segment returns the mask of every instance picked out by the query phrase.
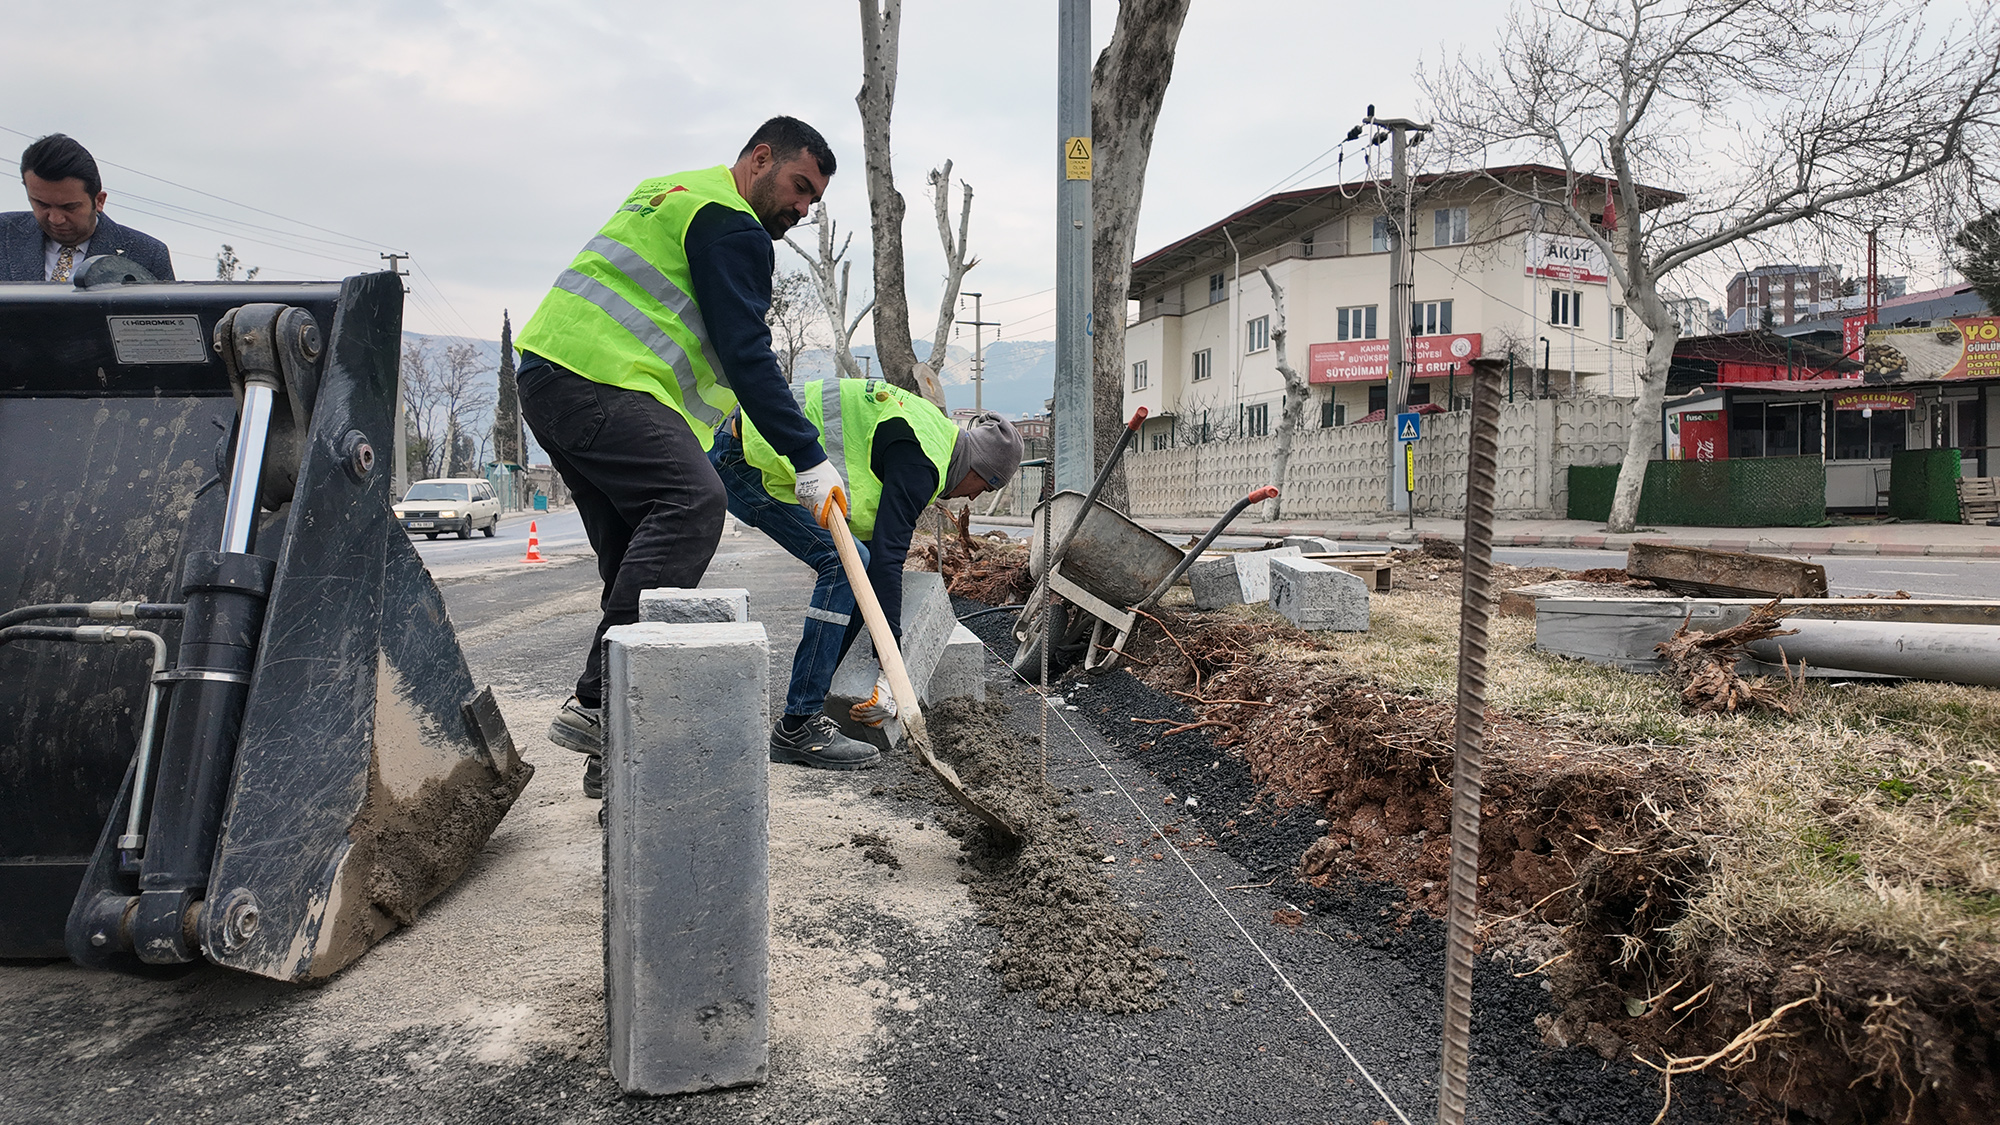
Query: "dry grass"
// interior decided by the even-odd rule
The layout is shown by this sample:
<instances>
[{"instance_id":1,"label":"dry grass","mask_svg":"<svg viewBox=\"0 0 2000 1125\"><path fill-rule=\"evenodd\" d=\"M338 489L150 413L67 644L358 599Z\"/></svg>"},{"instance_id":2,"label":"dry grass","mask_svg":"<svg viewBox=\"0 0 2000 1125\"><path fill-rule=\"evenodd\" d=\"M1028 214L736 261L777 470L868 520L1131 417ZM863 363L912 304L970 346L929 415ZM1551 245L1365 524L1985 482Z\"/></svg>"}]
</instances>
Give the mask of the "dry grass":
<instances>
[{"instance_id":1,"label":"dry grass","mask_svg":"<svg viewBox=\"0 0 2000 1125\"><path fill-rule=\"evenodd\" d=\"M1711 787L1699 807L1683 811L1676 824L1699 839L1710 856L1708 885L1660 942L1685 954L1716 946L1800 938L1905 956L1918 967L2000 968L2000 691L1960 685L1807 682L1794 715L1690 714L1669 677L1628 673L1534 652L1532 620L1505 616L1493 622L1489 698L1493 708L1546 724L1564 724L1597 742L1641 748L1684 762ZM1375 596L1367 634L1321 634L1325 652L1271 645L1272 657L1333 666L1415 694L1448 699L1456 687L1457 598L1418 590ZM1236 610L1250 617L1270 612L1261 606Z\"/></svg>"}]
</instances>

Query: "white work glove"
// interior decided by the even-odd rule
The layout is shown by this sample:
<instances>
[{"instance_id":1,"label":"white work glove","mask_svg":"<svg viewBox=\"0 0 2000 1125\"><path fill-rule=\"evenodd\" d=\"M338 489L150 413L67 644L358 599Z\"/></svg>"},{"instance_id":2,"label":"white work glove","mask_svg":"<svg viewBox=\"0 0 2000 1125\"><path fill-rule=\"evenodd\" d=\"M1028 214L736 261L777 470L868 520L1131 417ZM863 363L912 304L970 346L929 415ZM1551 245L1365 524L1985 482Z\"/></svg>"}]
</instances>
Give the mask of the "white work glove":
<instances>
[{"instance_id":1,"label":"white work glove","mask_svg":"<svg viewBox=\"0 0 2000 1125\"><path fill-rule=\"evenodd\" d=\"M875 728L897 715L897 705L885 673L878 675L873 694L867 699L850 707L850 719Z\"/></svg>"},{"instance_id":2,"label":"white work glove","mask_svg":"<svg viewBox=\"0 0 2000 1125\"><path fill-rule=\"evenodd\" d=\"M794 491L800 503L821 527L830 528L836 509L840 518L845 519L849 512L849 503L844 482L830 461L824 461L798 473L794 485Z\"/></svg>"}]
</instances>

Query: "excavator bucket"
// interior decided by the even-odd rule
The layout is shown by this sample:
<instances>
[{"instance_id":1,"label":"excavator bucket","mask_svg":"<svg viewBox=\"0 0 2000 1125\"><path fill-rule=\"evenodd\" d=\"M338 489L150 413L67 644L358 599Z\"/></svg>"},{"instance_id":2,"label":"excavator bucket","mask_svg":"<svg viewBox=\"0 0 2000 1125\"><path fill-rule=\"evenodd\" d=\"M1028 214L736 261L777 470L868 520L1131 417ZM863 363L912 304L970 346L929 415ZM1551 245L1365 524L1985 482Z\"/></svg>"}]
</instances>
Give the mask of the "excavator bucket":
<instances>
[{"instance_id":1,"label":"excavator bucket","mask_svg":"<svg viewBox=\"0 0 2000 1125\"><path fill-rule=\"evenodd\" d=\"M325 978L355 959L462 875L533 773L518 757L490 692L476 689L438 591L390 509L403 291L395 274L362 275L337 283L147 283L113 260L91 259L72 286L0 284L0 957L68 957L88 966L162 975L203 960L286 981Z\"/></svg>"}]
</instances>

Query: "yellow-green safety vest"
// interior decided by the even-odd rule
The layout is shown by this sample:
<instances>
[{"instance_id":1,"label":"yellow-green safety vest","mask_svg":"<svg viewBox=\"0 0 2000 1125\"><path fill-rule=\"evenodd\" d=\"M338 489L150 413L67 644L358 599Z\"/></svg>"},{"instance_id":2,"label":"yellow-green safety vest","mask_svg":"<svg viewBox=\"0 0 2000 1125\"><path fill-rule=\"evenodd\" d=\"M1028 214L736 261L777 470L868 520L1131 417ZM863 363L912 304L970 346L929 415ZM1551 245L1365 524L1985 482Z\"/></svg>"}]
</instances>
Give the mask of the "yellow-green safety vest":
<instances>
[{"instance_id":1,"label":"yellow-green safety vest","mask_svg":"<svg viewBox=\"0 0 2000 1125\"><path fill-rule=\"evenodd\" d=\"M643 180L565 270L514 340L517 348L543 357L593 381L649 394L685 417L704 449L711 448L715 429L738 402L714 354L694 290L685 244L688 228L701 207L715 202L757 217L738 191L728 166Z\"/></svg>"},{"instance_id":2,"label":"yellow-green safety vest","mask_svg":"<svg viewBox=\"0 0 2000 1125\"><path fill-rule=\"evenodd\" d=\"M873 438L877 425L890 418L903 418L937 471L938 484L930 500L944 490L959 428L935 406L914 392L881 381L846 378L837 380L808 380L792 390L805 416L818 429L825 452L846 483L850 505L849 526L858 539L871 540L882 494L882 483L872 469ZM797 504L794 466L759 434L747 416L742 416L740 432L745 461L761 471L767 491L776 499Z\"/></svg>"}]
</instances>

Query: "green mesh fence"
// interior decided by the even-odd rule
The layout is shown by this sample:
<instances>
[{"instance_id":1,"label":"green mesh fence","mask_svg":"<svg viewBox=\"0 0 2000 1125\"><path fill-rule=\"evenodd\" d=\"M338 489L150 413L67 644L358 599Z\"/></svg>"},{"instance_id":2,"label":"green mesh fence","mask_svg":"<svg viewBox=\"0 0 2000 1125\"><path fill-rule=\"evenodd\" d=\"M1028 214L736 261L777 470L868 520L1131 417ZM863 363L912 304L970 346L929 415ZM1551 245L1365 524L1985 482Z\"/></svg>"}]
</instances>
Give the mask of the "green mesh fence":
<instances>
[{"instance_id":1,"label":"green mesh fence","mask_svg":"<svg viewBox=\"0 0 2000 1125\"><path fill-rule=\"evenodd\" d=\"M1602 466L1570 466L1567 471L1568 483L1567 515L1568 519L1601 522L1608 520L1620 469L1618 465Z\"/></svg>"},{"instance_id":2,"label":"green mesh fence","mask_svg":"<svg viewBox=\"0 0 2000 1125\"><path fill-rule=\"evenodd\" d=\"M1891 516L1901 519L1957 523L1961 520L1956 486L1963 468L1959 449L1946 449L1905 451L1892 455L1888 510Z\"/></svg>"},{"instance_id":3,"label":"green mesh fence","mask_svg":"<svg viewBox=\"0 0 2000 1125\"><path fill-rule=\"evenodd\" d=\"M1825 467L1818 457L1758 458L1716 461L1650 461L1641 493L1638 519L1641 524L1726 527L1818 526L1825 522ZM1600 521L1608 519L1619 466L1570 467L1568 518Z\"/></svg>"}]
</instances>

